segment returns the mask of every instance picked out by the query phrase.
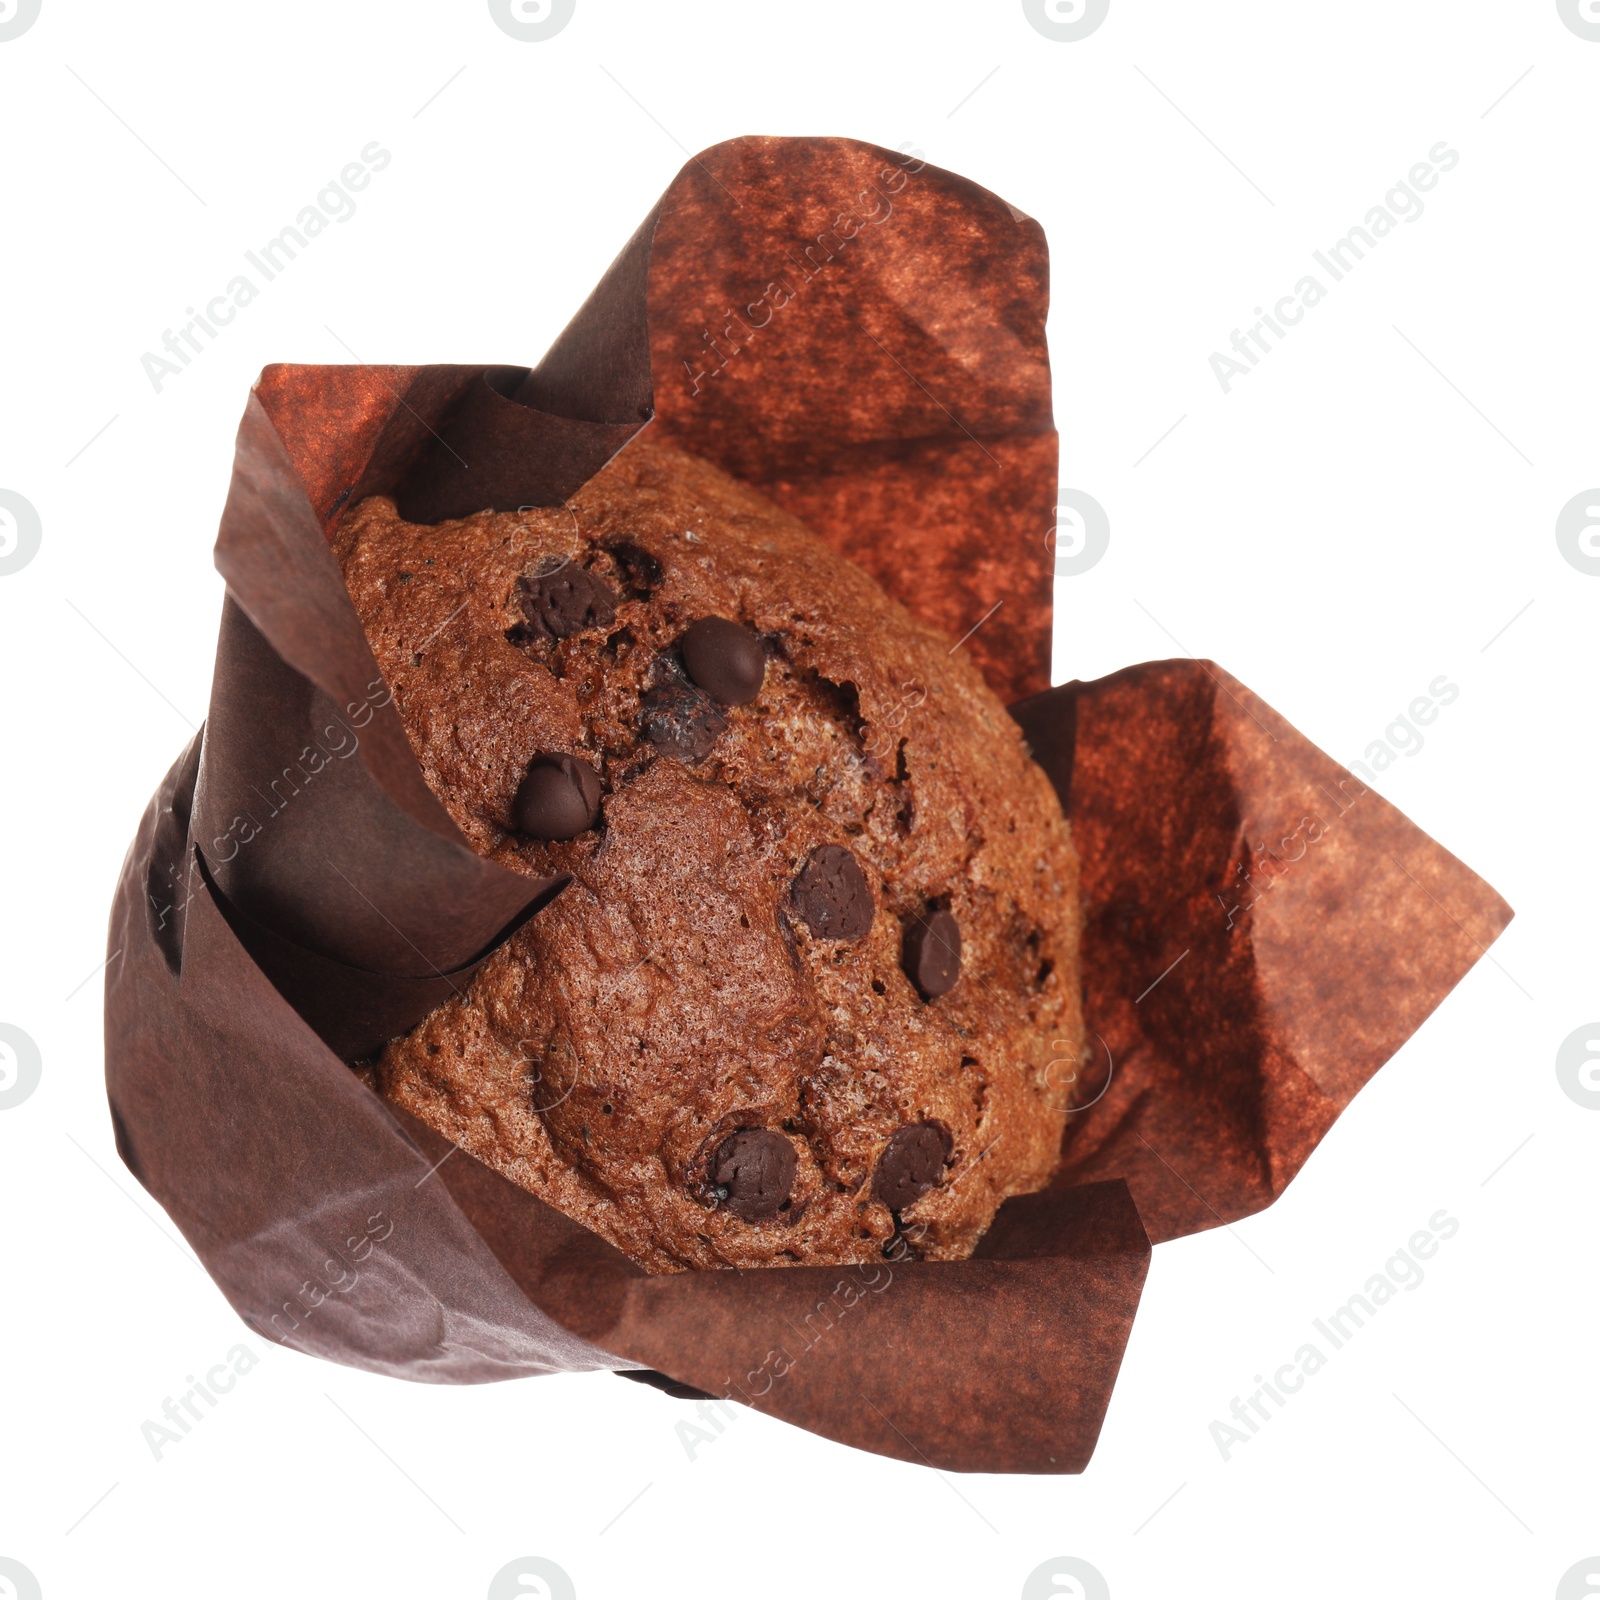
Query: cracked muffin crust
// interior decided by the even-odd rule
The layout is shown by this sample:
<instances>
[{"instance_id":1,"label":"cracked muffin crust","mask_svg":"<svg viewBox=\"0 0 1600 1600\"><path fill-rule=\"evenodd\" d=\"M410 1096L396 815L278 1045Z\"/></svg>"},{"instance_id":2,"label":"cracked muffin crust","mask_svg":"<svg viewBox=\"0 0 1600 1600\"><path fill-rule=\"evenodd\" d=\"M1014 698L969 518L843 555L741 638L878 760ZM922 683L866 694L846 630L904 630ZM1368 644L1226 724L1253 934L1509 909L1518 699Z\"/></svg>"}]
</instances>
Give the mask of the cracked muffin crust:
<instances>
[{"instance_id":1,"label":"cracked muffin crust","mask_svg":"<svg viewBox=\"0 0 1600 1600\"><path fill-rule=\"evenodd\" d=\"M375 1087L489 1165L600 1234L649 1270L859 1262L897 1249L944 1260L968 1256L1003 1198L1043 1187L1056 1163L1067 1103L1050 1065L1080 1057L1078 866L1058 800L1003 707L951 640L911 616L790 515L704 462L638 438L564 506L410 526L382 496L353 508L334 537L347 584L427 780L475 850L517 872L572 874L572 884L486 961L465 990L387 1047L368 1072Z\"/></svg>"}]
</instances>

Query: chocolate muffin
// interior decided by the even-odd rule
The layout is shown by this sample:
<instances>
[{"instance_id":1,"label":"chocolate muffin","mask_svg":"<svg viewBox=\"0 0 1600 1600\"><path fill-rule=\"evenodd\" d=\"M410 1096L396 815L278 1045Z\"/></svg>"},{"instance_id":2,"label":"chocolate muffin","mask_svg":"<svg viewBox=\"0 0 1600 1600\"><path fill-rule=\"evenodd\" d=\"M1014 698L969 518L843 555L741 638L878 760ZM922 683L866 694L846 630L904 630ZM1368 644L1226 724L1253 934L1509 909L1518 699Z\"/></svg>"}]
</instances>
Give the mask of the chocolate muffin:
<instances>
[{"instance_id":1,"label":"chocolate muffin","mask_svg":"<svg viewBox=\"0 0 1600 1600\"><path fill-rule=\"evenodd\" d=\"M475 850L516 871L571 874L570 887L497 950L467 986L367 1068L373 1086L486 1163L600 1234L649 1270L859 1262L902 1251L941 1260L968 1256L1003 1198L1043 1187L1055 1166L1066 1110L1057 1063L1080 1057L1078 865L1058 800L1002 706L951 639L919 622L791 516L704 462L639 438L560 509L482 514L430 526L408 525L382 496L355 506L334 538L347 583L426 778Z\"/></svg>"}]
</instances>

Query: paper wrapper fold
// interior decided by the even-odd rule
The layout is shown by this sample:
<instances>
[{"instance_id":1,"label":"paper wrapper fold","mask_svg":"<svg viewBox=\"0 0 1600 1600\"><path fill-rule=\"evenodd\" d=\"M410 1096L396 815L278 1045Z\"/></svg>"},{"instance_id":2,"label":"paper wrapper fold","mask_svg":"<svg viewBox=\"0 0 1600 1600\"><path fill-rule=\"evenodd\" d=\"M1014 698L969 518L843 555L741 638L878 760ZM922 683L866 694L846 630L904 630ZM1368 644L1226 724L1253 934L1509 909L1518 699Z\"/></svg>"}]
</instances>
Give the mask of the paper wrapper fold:
<instances>
[{"instance_id":1,"label":"paper wrapper fold","mask_svg":"<svg viewBox=\"0 0 1600 1600\"><path fill-rule=\"evenodd\" d=\"M854 141L749 139L713 148L685 168L539 367L274 367L264 374L243 420L216 556L228 584L208 723L152 799L117 889L107 981L107 1082L119 1150L250 1325L307 1353L412 1379L471 1382L561 1370L634 1370L668 1388L724 1395L856 1447L956 1471L1079 1472L1094 1449L1155 1240L1247 1216L1279 1194L1345 1104L1471 966L1510 915L1488 887L1217 667L1189 661L1148 664L1097 682L1046 690L1055 451L1044 340L1046 253L1038 225L963 179ZM381 491L415 521L564 501L646 424L748 481L805 519L915 612L959 636L999 601L1007 619L967 643L1057 786L1084 859L1086 1011L1104 1062L1062 1064L1070 1115L1058 1180L1044 1193L1006 1203L971 1261L647 1275L608 1244L373 1095L347 1065L418 1022L565 883L513 875L473 854L423 780L327 544L341 510Z\"/></svg>"},{"instance_id":2,"label":"paper wrapper fold","mask_svg":"<svg viewBox=\"0 0 1600 1600\"><path fill-rule=\"evenodd\" d=\"M1274 1200L1357 1091L1421 1024L1511 920L1511 909L1488 885L1227 673L1210 662L1181 660L1135 666L1095 683L1065 685L1016 704L1011 710L1063 799L1083 863L1085 1019L1111 1066L1096 1066L1066 1133L1060 1187L1116 1176L1126 1181L1154 1242L1240 1219Z\"/></svg>"}]
</instances>

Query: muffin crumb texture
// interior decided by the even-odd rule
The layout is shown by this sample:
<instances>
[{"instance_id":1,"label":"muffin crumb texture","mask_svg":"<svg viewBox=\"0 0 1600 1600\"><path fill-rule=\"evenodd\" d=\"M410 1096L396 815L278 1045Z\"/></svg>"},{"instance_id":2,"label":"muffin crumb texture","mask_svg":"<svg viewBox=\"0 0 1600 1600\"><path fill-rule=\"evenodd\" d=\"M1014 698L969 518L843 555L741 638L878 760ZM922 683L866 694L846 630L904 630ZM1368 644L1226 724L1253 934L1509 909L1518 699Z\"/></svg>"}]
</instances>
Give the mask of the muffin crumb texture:
<instances>
[{"instance_id":1,"label":"muffin crumb texture","mask_svg":"<svg viewBox=\"0 0 1600 1600\"><path fill-rule=\"evenodd\" d=\"M1057 798L1003 707L951 640L918 621L796 520L706 463L641 437L563 506L411 526L383 496L361 502L333 535L347 584L427 780L474 849L515 872L572 874L572 885L496 950L463 991L386 1049L367 1074L378 1090L478 1158L604 1237L650 1271L870 1261L882 1256L967 1257L1003 1199L1043 1187L1057 1162L1073 1068L1081 1057L1078 866Z\"/></svg>"}]
</instances>

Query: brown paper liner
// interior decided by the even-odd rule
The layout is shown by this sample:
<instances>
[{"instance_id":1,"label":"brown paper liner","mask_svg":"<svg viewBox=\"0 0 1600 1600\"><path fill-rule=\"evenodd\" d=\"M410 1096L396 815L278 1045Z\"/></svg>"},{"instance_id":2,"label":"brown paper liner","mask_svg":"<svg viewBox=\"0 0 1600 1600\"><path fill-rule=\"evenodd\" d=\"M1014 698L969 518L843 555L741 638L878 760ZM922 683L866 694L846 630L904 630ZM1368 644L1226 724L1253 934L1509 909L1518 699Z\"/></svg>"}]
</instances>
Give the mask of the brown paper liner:
<instances>
[{"instance_id":1,"label":"brown paper liner","mask_svg":"<svg viewBox=\"0 0 1600 1600\"><path fill-rule=\"evenodd\" d=\"M539 367L270 368L247 405L216 554L228 584L208 726L171 771L143 819L112 908L106 1076L119 1150L251 1326L310 1354L418 1380L467 1383L558 1370L633 1369L669 1387L724 1395L857 1447L953 1470L1079 1472L1092 1452L1148 1266L1149 1243L1248 1214L1276 1196L1348 1100L1459 979L1510 916L1494 892L1217 668L1194 662L1153 663L1096 683L1045 691L1055 446L1043 336L1047 258L1038 226L966 180L853 141L749 139L714 148L685 168ZM564 883L516 876L473 855L423 781L326 542L343 507L385 491L415 520L563 501L647 422L794 509L914 611L959 635L998 600L1006 620L966 644L1018 718L1069 811L1084 860L1086 1014L1107 1052L1109 1081L1063 1081L1073 1105L1056 1184L1003 1207L972 1261L648 1275L605 1242L373 1095L346 1064L416 1022Z\"/></svg>"},{"instance_id":2,"label":"brown paper liner","mask_svg":"<svg viewBox=\"0 0 1600 1600\"><path fill-rule=\"evenodd\" d=\"M1203 660L1138 665L1091 684L1062 685L1011 708L1065 803L1083 864L1085 1021L1113 1065L1084 1087L1085 1108L1069 1119L1057 1187L1118 1176L1126 1181L1155 1242L1241 1219L1275 1200L1356 1092L1411 1035L1511 920L1511 908L1483 881L1223 670Z\"/></svg>"}]
</instances>

